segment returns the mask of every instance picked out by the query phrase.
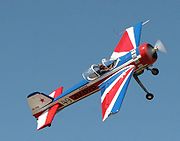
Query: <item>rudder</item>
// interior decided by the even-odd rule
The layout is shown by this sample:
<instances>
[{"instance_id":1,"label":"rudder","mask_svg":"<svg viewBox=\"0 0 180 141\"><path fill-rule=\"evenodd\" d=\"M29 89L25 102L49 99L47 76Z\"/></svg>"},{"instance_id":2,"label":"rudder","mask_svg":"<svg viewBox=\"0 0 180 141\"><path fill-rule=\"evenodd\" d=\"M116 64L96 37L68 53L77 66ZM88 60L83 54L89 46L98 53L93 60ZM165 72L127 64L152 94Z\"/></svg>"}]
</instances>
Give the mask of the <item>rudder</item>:
<instances>
[{"instance_id":1,"label":"rudder","mask_svg":"<svg viewBox=\"0 0 180 141\"><path fill-rule=\"evenodd\" d=\"M53 98L49 96L39 92L35 92L27 96L28 103L33 115L35 115L37 113L41 112L40 109L45 106L52 102L53 100Z\"/></svg>"}]
</instances>

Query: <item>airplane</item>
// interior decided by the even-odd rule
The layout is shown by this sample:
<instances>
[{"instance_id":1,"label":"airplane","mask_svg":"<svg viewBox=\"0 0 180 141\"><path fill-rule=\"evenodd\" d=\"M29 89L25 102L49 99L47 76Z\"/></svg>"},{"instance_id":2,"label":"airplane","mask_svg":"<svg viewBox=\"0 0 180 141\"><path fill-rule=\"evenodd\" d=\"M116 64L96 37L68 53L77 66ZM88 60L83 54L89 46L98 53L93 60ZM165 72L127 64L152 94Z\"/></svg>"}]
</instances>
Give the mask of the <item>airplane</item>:
<instances>
[{"instance_id":1,"label":"airplane","mask_svg":"<svg viewBox=\"0 0 180 141\"><path fill-rule=\"evenodd\" d=\"M48 126L50 127L56 113L60 111L66 107L95 93L101 91L102 118L103 122L108 117L113 114L117 113L119 111L126 93L129 83L132 77L133 77L144 91L145 91L147 100L152 100L155 96L147 90L138 77L139 75L143 74L145 70L151 71L153 75L158 75L159 71L157 68L152 68L152 66L156 61L158 57L157 53L158 51L167 52L163 44L159 39L154 46L146 42L141 44L140 43L141 32L142 28L149 20L144 22L140 22L134 26L127 28L122 35L110 58L108 59L102 59L102 63L91 65L89 69L86 72L82 73L82 80L78 83L69 89L63 92L63 86L60 87L54 91L49 95L43 94L45 93L35 92L27 96L27 100L33 115L37 120L37 130L43 129Z\"/></svg>"}]
</instances>

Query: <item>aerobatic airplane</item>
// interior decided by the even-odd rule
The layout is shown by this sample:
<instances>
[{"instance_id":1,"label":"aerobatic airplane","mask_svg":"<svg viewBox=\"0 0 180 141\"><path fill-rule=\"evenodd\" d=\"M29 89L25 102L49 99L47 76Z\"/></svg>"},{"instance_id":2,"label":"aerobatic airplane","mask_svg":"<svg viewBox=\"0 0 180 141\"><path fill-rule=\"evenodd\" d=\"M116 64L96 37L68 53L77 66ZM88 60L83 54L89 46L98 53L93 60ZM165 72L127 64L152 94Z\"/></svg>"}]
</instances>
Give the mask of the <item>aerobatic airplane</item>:
<instances>
[{"instance_id":1,"label":"aerobatic airplane","mask_svg":"<svg viewBox=\"0 0 180 141\"><path fill-rule=\"evenodd\" d=\"M27 97L28 103L32 112L33 116L37 119L37 129L39 130L45 127L50 126L54 117L56 113L60 111L66 107L80 100L97 92L97 91L101 91L102 118L103 121L109 116L118 112L120 108L126 93L131 77L133 76L137 82L146 93L146 97L148 100L152 100L154 96L146 89L137 76L142 74L146 70L150 70L153 75L157 75L159 72L157 68L151 68L153 63L157 60L157 51L167 52L160 40L158 40L154 46L148 43L144 43L140 44L141 29L148 21L144 22L141 22L134 26L126 29L117 45L114 50L110 58L111 59L102 59L102 62L98 64L93 64L87 71L82 74L82 80L77 84L63 92L63 86L54 91L49 95L45 95L44 93L36 92L32 93Z\"/></svg>"}]
</instances>

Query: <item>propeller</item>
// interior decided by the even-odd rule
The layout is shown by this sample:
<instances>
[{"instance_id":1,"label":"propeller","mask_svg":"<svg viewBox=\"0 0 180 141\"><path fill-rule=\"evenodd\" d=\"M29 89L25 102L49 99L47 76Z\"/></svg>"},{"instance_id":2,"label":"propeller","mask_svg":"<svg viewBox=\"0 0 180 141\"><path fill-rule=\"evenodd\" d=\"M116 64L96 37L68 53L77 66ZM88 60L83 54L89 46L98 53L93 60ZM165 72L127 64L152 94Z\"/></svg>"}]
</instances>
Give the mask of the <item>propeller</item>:
<instances>
[{"instance_id":1,"label":"propeller","mask_svg":"<svg viewBox=\"0 0 180 141\"><path fill-rule=\"evenodd\" d=\"M157 40L154 47L155 50L158 51L165 53L167 53L167 51L165 47L161 41L159 40Z\"/></svg>"}]
</instances>

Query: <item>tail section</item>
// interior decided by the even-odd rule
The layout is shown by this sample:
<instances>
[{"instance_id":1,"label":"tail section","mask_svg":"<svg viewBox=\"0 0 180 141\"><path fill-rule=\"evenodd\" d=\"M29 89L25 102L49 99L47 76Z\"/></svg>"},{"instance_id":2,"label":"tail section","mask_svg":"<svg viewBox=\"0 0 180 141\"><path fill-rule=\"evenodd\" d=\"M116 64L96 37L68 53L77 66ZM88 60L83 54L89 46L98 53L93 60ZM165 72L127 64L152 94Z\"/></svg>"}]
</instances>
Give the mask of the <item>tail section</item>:
<instances>
[{"instance_id":1,"label":"tail section","mask_svg":"<svg viewBox=\"0 0 180 141\"><path fill-rule=\"evenodd\" d=\"M49 96L42 93L36 92L35 92L31 94L27 97L29 106L31 110L33 115L36 115L34 114L39 113L40 109L45 106L52 102L53 100L53 98Z\"/></svg>"},{"instance_id":2,"label":"tail section","mask_svg":"<svg viewBox=\"0 0 180 141\"><path fill-rule=\"evenodd\" d=\"M59 107L59 104L58 103L52 106L52 107L48 109L40 115L37 119L38 119L37 122L37 130L39 130L45 127L49 126L50 128L53 118L54 120L54 117Z\"/></svg>"},{"instance_id":3,"label":"tail section","mask_svg":"<svg viewBox=\"0 0 180 141\"><path fill-rule=\"evenodd\" d=\"M43 128L51 125L52 120L53 120L56 113L59 107L59 104L57 103L48 109L47 109L44 111L41 110L41 108L49 104L53 101L53 99L57 97L62 93L63 89L63 87L61 87L51 93L49 96L41 93L37 92L34 93L29 95L27 98L28 98L28 102L30 107L32 111L33 116L35 116L37 120L37 130L39 130Z\"/></svg>"}]
</instances>

